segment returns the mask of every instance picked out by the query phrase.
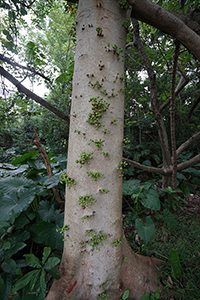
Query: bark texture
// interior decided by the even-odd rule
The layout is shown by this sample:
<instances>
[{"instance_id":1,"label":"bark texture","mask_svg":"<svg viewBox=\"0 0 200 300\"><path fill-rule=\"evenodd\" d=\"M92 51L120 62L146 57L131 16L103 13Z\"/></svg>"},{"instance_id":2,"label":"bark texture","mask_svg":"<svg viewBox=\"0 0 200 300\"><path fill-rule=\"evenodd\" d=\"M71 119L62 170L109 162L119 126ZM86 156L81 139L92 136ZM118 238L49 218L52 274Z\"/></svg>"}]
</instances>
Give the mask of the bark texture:
<instances>
[{"instance_id":1,"label":"bark texture","mask_svg":"<svg viewBox=\"0 0 200 300\"><path fill-rule=\"evenodd\" d=\"M157 273L154 261L134 254L123 237L121 217L122 201L122 184L121 171L117 169L122 160L124 102L123 83L124 64L123 60L126 38L126 31L122 23L127 17L127 12L119 7L116 0L97 1L91 0L81 0L79 4L77 19L77 45L76 49L71 114L67 172L68 180L74 180L76 184L66 189L65 222L69 227L65 235L66 240L61 265L61 279L54 282L46 300L92 300L107 297L112 300L118 300L126 289L130 290L130 299L139 300L143 294L157 287ZM96 180L92 180L90 171L102 175ZM122 259L127 256L128 262ZM86 197L93 197L86 201Z\"/></svg>"}]
</instances>

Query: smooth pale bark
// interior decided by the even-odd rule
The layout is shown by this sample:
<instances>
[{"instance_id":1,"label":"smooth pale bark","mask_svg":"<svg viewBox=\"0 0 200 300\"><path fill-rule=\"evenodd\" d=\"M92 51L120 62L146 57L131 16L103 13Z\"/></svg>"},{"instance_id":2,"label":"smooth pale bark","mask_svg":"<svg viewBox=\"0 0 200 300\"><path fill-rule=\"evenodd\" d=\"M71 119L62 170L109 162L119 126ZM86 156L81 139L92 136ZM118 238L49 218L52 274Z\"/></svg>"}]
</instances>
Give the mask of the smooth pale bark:
<instances>
[{"instance_id":1,"label":"smooth pale bark","mask_svg":"<svg viewBox=\"0 0 200 300\"><path fill-rule=\"evenodd\" d=\"M68 155L67 175L77 183L66 191L65 222L69 227L65 234L64 250L61 265L61 279L54 282L46 300L56 299L63 300L69 299L74 300L94 300L103 293L108 293L111 300L117 300L126 289L130 289L130 299L140 299L144 293L156 288L157 278L157 273L154 260L134 254L123 237L121 216L122 210L122 184L121 171L117 169L122 159L123 130L124 122L123 118L124 112L123 74L124 68L123 56L126 39L126 31L122 24L127 17L125 11L120 8L115 0L100 1L86 0L79 2L77 21L77 44L75 58L75 67L73 81L73 88ZM102 97L101 104L105 101L110 105L99 120L100 127L97 131L96 126L87 123L88 116L95 104ZM92 230L93 235L106 235L106 239L97 245L98 250L92 248L90 244L91 237L86 236L87 230ZM96 201L90 207L79 205L79 196L91 195ZM88 159L82 167L75 161L80 160L83 151L87 154L93 152L92 159ZM98 172L104 175L95 182L86 172ZM98 150L97 145L90 140L102 140L102 150ZM81 221L84 216L89 216L87 220ZM108 152L110 156L104 155L100 152ZM109 193L101 193L104 188ZM112 247L115 240L117 247ZM82 241L87 245L84 249ZM104 133L105 129L111 133ZM97 98L90 102L93 97ZM128 261L123 260L126 256Z\"/></svg>"}]
</instances>

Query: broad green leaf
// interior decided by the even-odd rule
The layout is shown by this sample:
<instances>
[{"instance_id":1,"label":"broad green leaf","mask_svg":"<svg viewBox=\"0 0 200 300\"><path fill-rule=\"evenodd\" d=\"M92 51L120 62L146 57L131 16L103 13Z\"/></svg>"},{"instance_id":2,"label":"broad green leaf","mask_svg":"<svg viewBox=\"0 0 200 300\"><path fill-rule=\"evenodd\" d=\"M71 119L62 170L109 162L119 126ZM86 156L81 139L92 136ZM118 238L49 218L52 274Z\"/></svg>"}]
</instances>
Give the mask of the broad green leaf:
<instances>
[{"instance_id":1,"label":"broad green leaf","mask_svg":"<svg viewBox=\"0 0 200 300\"><path fill-rule=\"evenodd\" d=\"M57 233L56 229L59 230L62 226L62 225L60 226L55 224L42 221L37 225L36 224L35 229L36 231L34 235L33 236L33 240L37 243L43 243L47 246L52 248L53 249L58 249L62 250L63 248L63 239L62 235L58 232ZM61 215L60 215L61 221L63 225L63 216Z\"/></svg>"},{"instance_id":2,"label":"broad green leaf","mask_svg":"<svg viewBox=\"0 0 200 300\"><path fill-rule=\"evenodd\" d=\"M147 193L145 193L145 198L141 200L141 204L142 203L144 207L154 210L160 210L160 202L159 197L149 192Z\"/></svg>"},{"instance_id":3,"label":"broad green leaf","mask_svg":"<svg viewBox=\"0 0 200 300\"><path fill-rule=\"evenodd\" d=\"M176 229L177 225L177 222L174 216L168 209L164 209L163 214L164 222L164 226L169 229Z\"/></svg>"},{"instance_id":4,"label":"broad green leaf","mask_svg":"<svg viewBox=\"0 0 200 300\"><path fill-rule=\"evenodd\" d=\"M25 191L28 189L36 187L37 183L34 182L34 181L27 179L24 177L15 177L13 178L7 177L0 180L0 191L4 193L5 194L13 195L14 191L16 193L20 193Z\"/></svg>"},{"instance_id":5,"label":"broad green leaf","mask_svg":"<svg viewBox=\"0 0 200 300\"><path fill-rule=\"evenodd\" d=\"M3 262L1 265L2 270L7 273L11 274L15 274L16 268L16 262L12 259L8 259L8 260Z\"/></svg>"},{"instance_id":6,"label":"broad green leaf","mask_svg":"<svg viewBox=\"0 0 200 300\"><path fill-rule=\"evenodd\" d=\"M26 262L28 266L35 268L41 268L42 266L40 260L33 254L25 254L24 257L26 258Z\"/></svg>"},{"instance_id":7,"label":"broad green leaf","mask_svg":"<svg viewBox=\"0 0 200 300\"><path fill-rule=\"evenodd\" d=\"M29 287L30 291L33 291L34 287L37 291L38 288L40 288L40 282L39 280L41 272L41 269L39 269L39 271L38 269L34 275L33 275L29 284Z\"/></svg>"},{"instance_id":8,"label":"broad green leaf","mask_svg":"<svg viewBox=\"0 0 200 300\"><path fill-rule=\"evenodd\" d=\"M0 292L5 289L5 284L3 279L0 274Z\"/></svg>"},{"instance_id":9,"label":"broad green leaf","mask_svg":"<svg viewBox=\"0 0 200 300\"><path fill-rule=\"evenodd\" d=\"M3 300L8 300L9 298L10 292L11 294L12 282L12 275L7 273L4 273L3 279L4 279L5 288L1 291L0 292L0 299Z\"/></svg>"},{"instance_id":10,"label":"broad green leaf","mask_svg":"<svg viewBox=\"0 0 200 300\"><path fill-rule=\"evenodd\" d=\"M35 159L35 158L39 152L40 151L31 151L31 152L23 154L23 155L13 161L12 162L13 165L21 164L25 162L29 159Z\"/></svg>"},{"instance_id":11,"label":"broad green leaf","mask_svg":"<svg viewBox=\"0 0 200 300\"><path fill-rule=\"evenodd\" d=\"M7 242L4 243L2 247L3 250L7 250L10 249L11 245L11 243L7 241Z\"/></svg>"},{"instance_id":12,"label":"broad green leaf","mask_svg":"<svg viewBox=\"0 0 200 300\"><path fill-rule=\"evenodd\" d=\"M12 210L9 215L9 220L11 224L13 224L15 220L15 213L13 209Z\"/></svg>"},{"instance_id":13,"label":"broad green leaf","mask_svg":"<svg viewBox=\"0 0 200 300\"><path fill-rule=\"evenodd\" d=\"M46 277L46 274L44 270L43 268L40 276L40 284L41 292L45 294L46 292L46 279L45 281Z\"/></svg>"},{"instance_id":14,"label":"broad green leaf","mask_svg":"<svg viewBox=\"0 0 200 300\"><path fill-rule=\"evenodd\" d=\"M29 284L29 283L34 275L39 272L37 271L39 270L34 270L32 271L31 271L18 280L14 285L12 290L14 294L15 293L19 290L23 288L28 284Z\"/></svg>"},{"instance_id":15,"label":"broad green leaf","mask_svg":"<svg viewBox=\"0 0 200 300\"><path fill-rule=\"evenodd\" d=\"M60 263L60 259L56 257L50 257L45 264L44 268L48 270L51 269Z\"/></svg>"},{"instance_id":16,"label":"broad green leaf","mask_svg":"<svg viewBox=\"0 0 200 300\"><path fill-rule=\"evenodd\" d=\"M29 189L31 190L27 190L23 193L22 193L20 197L16 194L18 193L14 193L11 195L4 195L4 196L0 198L0 218L5 221L9 220L9 215L13 209L17 217L21 212L26 210L35 198L35 192L34 194L35 189Z\"/></svg>"},{"instance_id":17,"label":"broad green leaf","mask_svg":"<svg viewBox=\"0 0 200 300\"><path fill-rule=\"evenodd\" d=\"M26 246L26 244L22 242L20 242L15 244L7 250L6 251L4 255L5 260L9 259L11 256L18 252Z\"/></svg>"},{"instance_id":18,"label":"broad green leaf","mask_svg":"<svg viewBox=\"0 0 200 300\"><path fill-rule=\"evenodd\" d=\"M58 268L54 267L55 268L50 269L47 271L51 276L57 280L60 279L60 272Z\"/></svg>"},{"instance_id":19,"label":"broad green leaf","mask_svg":"<svg viewBox=\"0 0 200 300\"><path fill-rule=\"evenodd\" d=\"M128 195L132 195L134 191L135 187L137 187L137 186L140 182L140 180L127 180L129 181L125 181L123 184L123 194L124 196Z\"/></svg>"},{"instance_id":20,"label":"broad green leaf","mask_svg":"<svg viewBox=\"0 0 200 300\"><path fill-rule=\"evenodd\" d=\"M42 263L43 265L46 261L51 252L51 248L49 247L45 247L43 251Z\"/></svg>"},{"instance_id":21,"label":"broad green leaf","mask_svg":"<svg viewBox=\"0 0 200 300\"><path fill-rule=\"evenodd\" d=\"M38 209L38 213L42 220L47 221L45 222L50 222L54 220L54 218L55 208L53 204L51 206L48 201L41 201L39 204Z\"/></svg>"},{"instance_id":22,"label":"broad green leaf","mask_svg":"<svg viewBox=\"0 0 200 300\"><path fill-rule=\"evenodd\" d=\"M177 251L173 249L171 249L170 256L170 262L172 270L172 275L176 280L181 274L181 266L179 256Z\"/></svg>"},{"instance_id":23,"label":"broad green leaf","mask_svg":"<svg viewBox=\"0 0 200 300\"><path fill-rule=\"evenodd\" d=\"M126 300L128 298L129 294L129 290L127 290L123 293L122 298L122 300Z\"/></svg>"},{"instance_id":24,"label":"broad green leaf","mask_svg":"<svg viewBox=\"0 0 200 300\"><path fill-rule=\"evenodd\" d=\"M155 226L151 218L152 217L147 216L144 223L141 218L136 219L135 227L139 237L142 238L146 245L151 239L152 239L155 233Z\"/></svg>"},{"instance_id":25,"label":"broad green leaf","mask_svg":"<svg viewBox=\"0 0 200 300\"><path fill-rule=\"evenodd\" d=\"M141 298L141 300L150 300L150 295L148 294L144 294Z\"/></svg>"}]
</instances>

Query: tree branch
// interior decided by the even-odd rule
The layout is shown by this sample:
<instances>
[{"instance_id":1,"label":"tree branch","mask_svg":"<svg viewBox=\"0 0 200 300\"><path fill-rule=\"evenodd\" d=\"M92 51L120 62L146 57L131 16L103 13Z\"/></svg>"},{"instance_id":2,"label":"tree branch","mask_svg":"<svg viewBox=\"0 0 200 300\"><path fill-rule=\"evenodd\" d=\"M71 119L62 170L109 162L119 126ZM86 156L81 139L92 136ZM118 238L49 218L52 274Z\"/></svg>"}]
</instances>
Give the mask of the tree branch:
<instances>
[{"instance_id":1,"label":"tree branch","mask_svg":"<svg viewBox=\"0 0 200 300\"><path fill-rule=\"evenodd\" d=\"M189 80L189 78L184 78L186 77L181 76L180 80L176 88L175 93L175 97L179 94L182 89L188 84ZM160 112L162 112L169 104L171 100L171 97L170 97L164 101L160 106Z\"/></svg>"},{"instance_id":2,"label":"tree branch","mask_svg":"<svg viewBox=\"0 0 200 300\"><path fill-rule=\"evenodd\" d=\"M7 63L15 67L17 67L21 69L27 70L35 74L36 75L38 75L44 79L50 82L52 81L47 77L41 73L37 71L32 67L27 67L19 64L13 61L9 58L4 56L5 55L0 54L0 60L2 60L2 61Z\"/></svg>"},{"instance_id":3,"label":"tree branch","mask_svg":"<svg viewBox=\"0 0 200 300\"><path fill-rule=\"evenodd\" d=\"M133 17L157 28L163 32L169 34L181 42L186 48L190 50L195 57L200 61L200 38L197 33L188 27L189 26L188 22L187 25L178 17L149 0L129 0L129 2L132 7L132 15Z\"/></svg>"},{"instance_id":4,"label":"tree branch","mask_svg":"<svg viewBox=\"0 0 200 300\"><path fill-rule=\"evenodd\" d=\"M188 123L192 115L194 110L196 107L200 102L200 95L195 101L192 106L188 114L187 121Z\"/></svg>"},{"instance_id":5,"label":"tree branch","mask_svg":"<svg viewBox=\"0 0 200 300\"><path fill-rule=\"evenodd\" d=\"M125 161L131 165L132 165L137 168L141 169L148 172L154 173L158 173L163 175L168 171L164 171L164 170L160 168L152 167L140 164L140 163L134 161L123 157L122 160ZM170 174L170 171L169 172Z\"/></svg>"},{"instance_id":6,"label":"tree branch","mask_svg":"<svg viewBox=\"0 0 200 300\"><path fill-rule=\"evenodd\" d=\"M176 151L177 158L179 156L182 151L183 151L190 145L195 141L199 139L200 139L200 132L197 133L191 137L181 145L179 147Z\"/></svg>"},{"instance_id":7,"label":"tree branch","mask_svg":"<svg viewBox=\"0 0 200 300\"><path fill-rule=\"evenodd\" d=\"M200 154L198 154L189 160L184 162L177 165L177 171L181 171L188 168L189 167L193 166L199 163L200 161Z\"/></svg>"},{"instance_id":8,"label":"tree branch","mask_svg":"<svg viewBox=\"0 0 200 300\"><path fill-rule=\"evenodd\" d=\"M8 72L2 67L0 65L0 74L10 81L11 83L17 87L18 91L24 93L24 94L32 99L46 108L55 114L55 115L64 120L69 124L69 116L64 113L48 102L34 93L32 92L21 84L21 83Z\"/></svg>"}]
</instances>

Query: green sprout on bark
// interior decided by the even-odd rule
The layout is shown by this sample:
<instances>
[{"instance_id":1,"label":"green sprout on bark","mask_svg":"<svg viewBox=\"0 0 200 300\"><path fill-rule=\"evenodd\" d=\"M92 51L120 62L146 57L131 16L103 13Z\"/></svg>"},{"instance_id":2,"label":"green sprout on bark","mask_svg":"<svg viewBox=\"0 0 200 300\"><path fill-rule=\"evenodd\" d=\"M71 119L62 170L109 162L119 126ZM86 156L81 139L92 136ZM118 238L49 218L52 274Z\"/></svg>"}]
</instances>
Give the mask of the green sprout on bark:
<instances>
[{"instance_id":1,"label":"green sprout on bark","mask_svg":"<svg viewBox=\"0 0 200 300\"><path fill-rule=\"evenodd\" d=\"M97 27L96 29L98 37L99 36L103 36L103 29L101 27Z\"/></svg>"},{"instance_id":2,"label":"green sprout on bark","mask_svg":"<svg viewBox=\"0 0 200 300\"><path fill-rule=\"evenodd\" d=\"M72 185L76 185L76 182L74 181L75 180L67 176L67 172L65 172L61 174L59 178L61 184L62 183L66 183L67 187L70 189Z\"/></svg>"},{"instance_id":3,"label":"green sprout on bark","mask_svg":"<svg viewBox=\"0 0 200 300\"><path fill-rule=\"evenodd\" d=\"M85 164L86 161L93 158L92 154L94 153L92 152L87 154L83 151L81 154L81 159L80 160L76 160L76 163L80 163L81 164L80 167L81 168L83 164ZM86 162L88 163L89 166L90 164L90 162Z\"/></svg>"}]
</instances>

